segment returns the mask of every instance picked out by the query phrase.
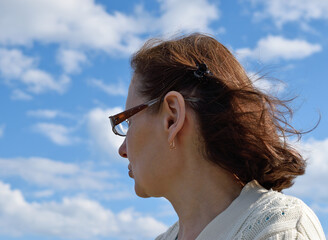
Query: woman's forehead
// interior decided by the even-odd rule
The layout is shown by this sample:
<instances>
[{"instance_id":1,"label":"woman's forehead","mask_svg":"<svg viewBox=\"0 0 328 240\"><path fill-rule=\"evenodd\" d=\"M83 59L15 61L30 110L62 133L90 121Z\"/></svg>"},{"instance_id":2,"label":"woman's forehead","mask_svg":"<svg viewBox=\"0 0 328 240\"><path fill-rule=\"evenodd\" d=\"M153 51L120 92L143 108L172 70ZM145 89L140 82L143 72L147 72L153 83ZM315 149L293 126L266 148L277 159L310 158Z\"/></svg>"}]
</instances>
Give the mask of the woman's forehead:
<instances>
[{"instance_id":1,"label":"woman's forehead","mask_svg":"<svg viewBox=\"0 0 328 240\"><path fill-rule=\"evenodd\" d=\"M143 103L143 101L141 97L137 94L137 90L138 80L134 79L136 78L135 75L134 75L131 80L128 91L128 94L126 102L126 109L128 109Z\"/></svg>"}]
</instances>

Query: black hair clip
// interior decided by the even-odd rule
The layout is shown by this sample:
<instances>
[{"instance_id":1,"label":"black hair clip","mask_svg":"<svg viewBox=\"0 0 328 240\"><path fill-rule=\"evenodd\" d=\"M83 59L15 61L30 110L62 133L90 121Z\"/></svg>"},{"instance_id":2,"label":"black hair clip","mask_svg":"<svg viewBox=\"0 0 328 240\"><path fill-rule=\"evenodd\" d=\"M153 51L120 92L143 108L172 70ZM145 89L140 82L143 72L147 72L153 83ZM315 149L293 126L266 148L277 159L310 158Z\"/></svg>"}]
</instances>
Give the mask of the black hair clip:
<instances>
[{"instance_id":1,"label":"black hair clip","mask_svg":"<svg viewBox=\"0 0 328 240\"><path fill-rule=\"evenodd\" d=\"M202 78L206 75L204 74L211 75L211 73L208 68L206 64L202 63L201 64L197 64L197 70L194 71L194 76L196 76L198 78Z\"/></svg>"}]
</instances>

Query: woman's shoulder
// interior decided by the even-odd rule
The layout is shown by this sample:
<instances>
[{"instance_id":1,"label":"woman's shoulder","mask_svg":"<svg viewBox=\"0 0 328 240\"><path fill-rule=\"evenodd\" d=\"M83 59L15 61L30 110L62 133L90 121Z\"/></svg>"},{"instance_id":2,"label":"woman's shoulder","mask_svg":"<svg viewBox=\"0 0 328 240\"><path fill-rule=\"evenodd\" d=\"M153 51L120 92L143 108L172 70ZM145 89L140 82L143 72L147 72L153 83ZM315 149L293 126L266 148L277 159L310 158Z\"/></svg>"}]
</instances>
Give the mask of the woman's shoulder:
<instances>
[{"instance_id":1,"label":"woman's shoulder","mask_svg":"<svg viewBox=\"0 0 328 240\"><path fill-rule=\"evenodd\" d=\"M243 239L266 239L272 236L287 234L291 234L303 236L308 236L304 239L324 239L324 234L320 223L314 212L301 200L295 197L271 190L268 190L259 200L252 204L252 205L233 239L239 239L240 236Z\"/></svg>"},{"instance_id":2,"label":"woman's shoulder","mask_svg":"<svg viewBox=\"0 0 328 240\"><path fill-rule=\"evenodd\" d=\"M178 233L179 229L179 225L178 221L170 227L167 231L158 236L155 240L175 240L176 237Z\"/></svg>"},{"instance_id":3,"label":"woman's shoulder","mask_svg":"<svg viewBox=\"0 0 328 240\"><path fill-rule=\"evenodd\" d=\"M300 199L271 190L266 190L255 181L246 185L237 199L222 213L217 216L203 231L197 239L222 239L313 239L320 240L325 238L320 222L312 210ZM174 240L179 230L178 221L167 230L167 231L156 238L156 240Z\"/></svg>"}]
</instances>

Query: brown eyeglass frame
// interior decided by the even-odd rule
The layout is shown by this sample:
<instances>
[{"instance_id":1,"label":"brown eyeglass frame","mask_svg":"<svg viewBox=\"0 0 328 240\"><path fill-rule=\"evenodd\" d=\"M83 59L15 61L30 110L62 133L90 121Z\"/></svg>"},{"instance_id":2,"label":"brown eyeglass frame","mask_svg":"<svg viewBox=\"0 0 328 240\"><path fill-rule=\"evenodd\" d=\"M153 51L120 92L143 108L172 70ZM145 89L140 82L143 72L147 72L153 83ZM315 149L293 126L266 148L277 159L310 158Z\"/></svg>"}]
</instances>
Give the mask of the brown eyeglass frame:
<instances>
[{"instance_id":1,"label":"brown eyeglass frame","mask_svg":"<svg viewBox=\"0 0 328 240\"><path fill-rule=\"evenodd\" d=\"M113 133L117 135L125 137L127 135L123 135L117 132L115 128L116 126L141 111L150 106L151 106L160 100L161 99L160 97L151 100L147 102L134 107L122 112L115 115L109 116L109 117L111 124ZM185 98L185 101L195 102L199 100L198 98L188 97L190 98Z\"/></svg>"},{"instance_id":2,"label":"brown eyeglass frame","mask_svg":"<svg viewBox=\"0 0 328 240\"><path fill-rule=\"evenodd\" d=\"M154 104L160 100L160 98L156 98L147 102L134 107L122 112L112 116L109 116L110 122L111 122L112 130L116 135L123 136L123 137L126 136L121 134L116 131L115 127L119 124L141 111L146 108Z\"/></svg>"}]
</instances>

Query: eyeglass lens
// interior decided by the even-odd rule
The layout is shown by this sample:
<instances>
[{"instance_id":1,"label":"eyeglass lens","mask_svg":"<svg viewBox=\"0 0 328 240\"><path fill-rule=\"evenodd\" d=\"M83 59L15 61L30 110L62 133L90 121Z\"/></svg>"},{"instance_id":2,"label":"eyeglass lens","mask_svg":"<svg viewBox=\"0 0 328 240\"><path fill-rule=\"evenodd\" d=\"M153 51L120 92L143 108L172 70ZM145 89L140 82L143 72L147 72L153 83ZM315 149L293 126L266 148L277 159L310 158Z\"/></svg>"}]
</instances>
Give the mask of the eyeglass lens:
<instances>
[{"instance_id":1,"label":"eyeglass lens","mask_svg":"<svg viewBox=\"0 0 328 240\"><path fill-rule=\"evenodd\" d=\"M115 126L115 130L121 135L125 136L127 134L128 128L128 123L127 121L123 121L123 122Z\"/></svg>"}]
</instances>

